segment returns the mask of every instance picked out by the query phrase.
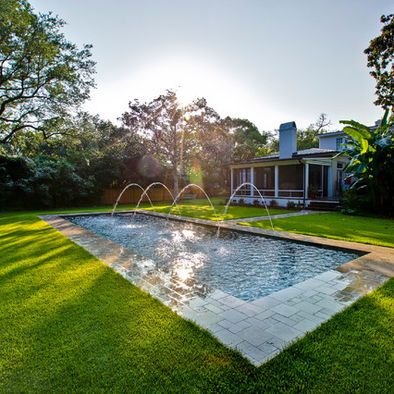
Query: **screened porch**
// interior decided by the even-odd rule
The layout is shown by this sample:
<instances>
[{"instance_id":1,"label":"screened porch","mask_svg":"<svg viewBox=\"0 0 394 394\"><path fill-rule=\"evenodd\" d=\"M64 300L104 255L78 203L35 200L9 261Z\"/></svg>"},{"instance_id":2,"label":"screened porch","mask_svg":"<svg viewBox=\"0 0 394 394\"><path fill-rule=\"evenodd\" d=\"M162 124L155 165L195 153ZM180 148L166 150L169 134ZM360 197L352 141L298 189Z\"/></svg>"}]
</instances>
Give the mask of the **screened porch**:
<instances>
[{"instance_id":1,"label":"screened porch","mask_svg":"<svg viewBox=\"0 0 394 394\"><path fill-rule=\"evenodd\" d=\"M233 193L242 183L247 182L254 184L260 193L265 197L293 199L311 199L326 200L332 198L331 166L330 162L315 163L311 162L305 162L296 164L270 165L254 167L234 168L231 169L231 192ZM249 185L245 185L237 191L236 196L241 197L257 198L259 195L254 188Z\"/></svg>"}]
</instances>

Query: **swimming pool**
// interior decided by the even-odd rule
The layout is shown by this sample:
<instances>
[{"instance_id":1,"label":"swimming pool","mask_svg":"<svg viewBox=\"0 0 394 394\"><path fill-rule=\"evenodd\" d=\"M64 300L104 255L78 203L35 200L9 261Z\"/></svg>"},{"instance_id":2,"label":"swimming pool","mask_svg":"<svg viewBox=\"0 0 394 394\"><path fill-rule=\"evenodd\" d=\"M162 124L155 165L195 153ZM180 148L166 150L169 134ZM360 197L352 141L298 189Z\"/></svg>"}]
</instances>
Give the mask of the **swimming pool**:
<instances>
[{"instance_id":1,"label":"swimming pool","mask_svg":"<svg viewBox=\"0 0 394 394\"><path fill-rule=\"evenodd\" d=\"M360 256L355 252L318 246L291 241L228 230L221 230L220 238L216 236L216 228L165 219L142 214L136 215L117 215L112 217L107 215L90 215L68 217L67 219L76 224L127 248L133 255L133 264L145 275L161 273L192 293L205 292L210 289L218 289L233 296L246 301L253 301L306 280Z\"/></svg>"}]
</instances>

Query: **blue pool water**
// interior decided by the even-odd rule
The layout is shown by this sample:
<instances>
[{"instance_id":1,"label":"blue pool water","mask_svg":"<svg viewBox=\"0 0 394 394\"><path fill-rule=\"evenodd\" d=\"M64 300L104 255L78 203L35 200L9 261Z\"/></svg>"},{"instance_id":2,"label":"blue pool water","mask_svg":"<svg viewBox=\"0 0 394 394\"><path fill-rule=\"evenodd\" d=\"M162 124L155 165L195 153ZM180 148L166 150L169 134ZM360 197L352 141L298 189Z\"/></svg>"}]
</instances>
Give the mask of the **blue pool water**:
<instances>
[{"instance_id":1,"label":"blue pool water","mask_svg":"<svg viewBox=\"0 0 394 394\"><path fill-rule=\"evenodd\" d=\"M190 288L201 288L206 287L219 289L243 300L251 301L303 281L358 257L356 253L340 250L336 250L279 239L226 230L222 230L219 238L216 237L216 229L194 224L169 220L141 214L133 216L120 215L112 217L104 215L94 216L76 216L67 219L74 223L109 239L129 249L135 256L135 264L140 265L146 273L159 271L168 275L174 280Z\"/></svg>"}]
</instances>

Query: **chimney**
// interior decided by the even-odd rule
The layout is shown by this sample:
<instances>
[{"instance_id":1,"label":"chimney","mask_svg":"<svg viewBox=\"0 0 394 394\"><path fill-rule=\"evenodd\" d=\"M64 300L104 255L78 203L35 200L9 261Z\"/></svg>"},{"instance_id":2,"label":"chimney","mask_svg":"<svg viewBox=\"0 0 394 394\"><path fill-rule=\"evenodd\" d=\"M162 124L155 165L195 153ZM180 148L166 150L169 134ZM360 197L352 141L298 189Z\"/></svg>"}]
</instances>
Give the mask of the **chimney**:
<instances>
[{"instance_id":1,"label":"chimney","mask_svg":"<svg viewBox=\"0 0 394 394\"><path fill-rule=\"evenodd\" d=\"M297 136L297 132L296 123L294 121L281 124L279 128L279 159L286 159L291 158L293 153L297 152L297 141L296 143Z\"/></svg>"}]
</instances>

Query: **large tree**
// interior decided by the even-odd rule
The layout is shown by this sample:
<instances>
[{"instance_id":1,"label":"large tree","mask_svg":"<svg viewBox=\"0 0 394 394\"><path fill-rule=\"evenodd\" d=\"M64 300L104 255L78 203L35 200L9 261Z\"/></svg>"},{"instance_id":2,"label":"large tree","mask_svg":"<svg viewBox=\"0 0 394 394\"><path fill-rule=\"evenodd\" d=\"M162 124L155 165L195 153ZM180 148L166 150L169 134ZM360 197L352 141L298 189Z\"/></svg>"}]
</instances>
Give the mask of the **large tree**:
<instances>
[{"instance_id":1,"label":"large tree","mask_svg":"<svg viewBox=\"0 0 394 394\"><path fill-rule=\"evenodd\" d=\"M231 118L227 117L225 121L226 126L230 134L232 134L234 141L234 145L233 160L247 160L257 156L260 150L265 149L268 141L268 133L264 132L260 132L256 125L247 119Z\"/></svg>"},{"instance_id":2,"label":"large tree","mask_svg":"<svg viewBox=\"0 0 394 394\"><path fill-rule=\"evenodd\" d=\"M67 40L61 30L66 22L51 14L35 14L27 0L1 0L0 15L0 143L4 144L10 141L17 134L23 130L41 131L47 137L62 121L85 100L89 97L90 90L94 85L93 75L95 64L91 59L91 45L86 45L80 49L74 44Z\"/></svg>"},{"instance_id":3,"label":"large tree","mask_svg":"<svg viewBox=\"0 0 394 394\"><path fill-rule=\"evenodd\" d=\"M148 103L140 103L137 99L129 103L129 110L122 115L121 119L125 127L129 128L131 132L136 133L143 137L146 148L160 163L169 167L172 175L174 193L178 193L181 179L185 179L192 160L199 150L199 142L204 134L206 138L210 138L207 128L208 124L218 122L220 118L212 108L208 107L205 99L198 99L189 105L183 107L179 102L175 91L168 90L167 92Z\"/></svg>"},{"instance_id":4,"label":"large tree","mask_svg":"<svg viewBox=\"0 0 394 394\"><path fill-rule=\"evenodd\" d=\"M368 61L367 66L372 69L369 73L376 79L376 90L377 100L374 102L385 109L390 108L394 111L394 14L385 16L384 14L381 18L381 22L383 26L381 30L381 34L370 41L370 45L364 52L367 56Z\"/></svg>"}]
</instances>

